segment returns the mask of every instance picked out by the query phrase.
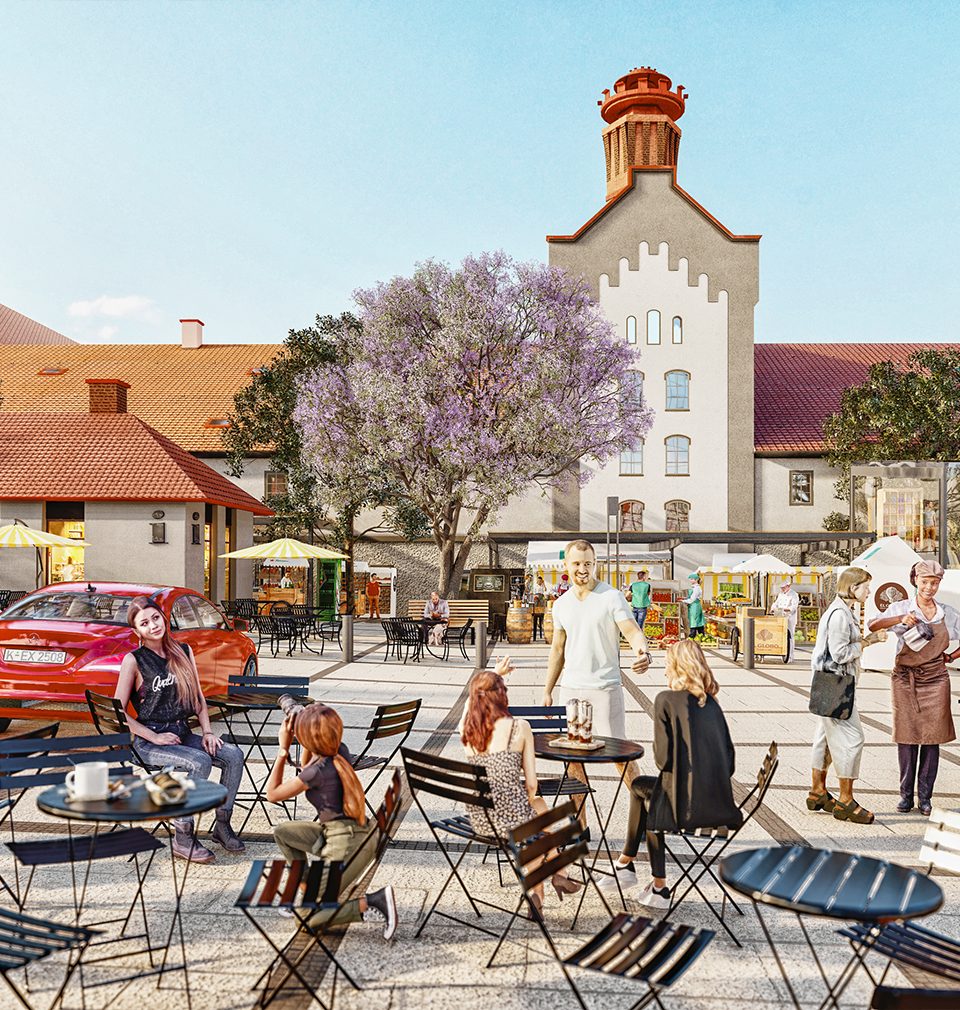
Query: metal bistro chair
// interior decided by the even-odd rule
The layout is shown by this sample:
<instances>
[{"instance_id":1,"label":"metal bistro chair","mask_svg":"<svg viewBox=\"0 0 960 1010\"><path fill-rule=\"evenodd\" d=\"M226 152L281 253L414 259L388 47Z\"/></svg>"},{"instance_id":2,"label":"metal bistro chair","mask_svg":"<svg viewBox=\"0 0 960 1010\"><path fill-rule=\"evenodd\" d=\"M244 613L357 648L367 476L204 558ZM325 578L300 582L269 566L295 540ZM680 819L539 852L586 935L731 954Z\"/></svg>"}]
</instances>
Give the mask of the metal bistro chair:
<instances>
[{"instance_id":1,"label":"metal bistro chair","mask_svg":"<svg viewBox=\"0 0 960 1010\"><path fill-rule=\"evenodd\" d=\"M484 767L402 747L401 754L412 796L440 850L450 867L450 872L415 934L418 938L434 914L499 939L501 934L483 925L462 919L437 907L451 881L455 878L477 918L481 918L480 905L511 914L512 910L472 896L459 872L460 864L473 847L505 853L506 841L498 836L488 814L493 808L493 797ZM484 811L490 825L490 834L477 834L467 814L462 814L444 818L433 818L425 811L420 798L421 794L435 796ZM443 836L449 836L466 843L458 859L454 862ZM447 845L453 839L446 837Z\"/></svg>"},{"instance_id":2,"label":"metal bistro chair","mask_svg":"<svg viewBox=\"0 0 960 1010\"><path fill-rule=\"evenodd\" d=\"M4 610L7 607L11 590L2 589L0 592L0 611Z\"/></svg>"},{"instance_id":3,"label":"metal bistro chair","mask_svg":"<svg viewBox=\"0 0 960 1010\"><path fill-rule=\"evenodd\" d=\"M342 642L341 638L342 630L342 621L338 618L327 621L321 621L317 628L317 635L323 644L324 641L336 642L338 647L342 652Z\"/></svg>"},{"instance_id":4,"label":"metal bistro chair","mask_svg":"<svg viewBox=\"0 0 960 1010\"><path fill-rule=\"evenodd\" d=\"M700 896L737 947L743 946L725 921L727 901L742 916L742 910L718 876L714 868L732 842L761 807L779 764L777 743L772 742L757 774L756 781L739 805L742 816L741 826L734 828L729 827L682 829L664 833L664 848L680 870L680 876L673 888L673 896L668 916L673 914L692 890ZM720 912L701 889L700 881L708 875L719 888L722 894ZM670 839L683 840L691 855L689 863L685 866L670 846ZM682 893L679 887L686 885Z\"/></svg>"},{"instance_id":5,"label":"metal bistro chair","mask_svg":"<svg viewBox=\"0 0 960 1010\"><path fill-rule=\"evenodd\" d=\"M584 859L588 852L588 835L575 819L574 805L570 801L511 830L509 840L510 860L522 889L522 898L530 907L531 917L537 924L581 1008L589 1009L571 975L569 968L583 969L646 984L647 991L630 1009L639 1010L653 1003L662 1008L661 993L678 981L696 961L715 936L715 932L624 913L619 914L571 955L561 956L542 917L536 914L530 896L533 888L560 870L578 861L592 884L592 877L586 869ZM560 849L557 853L536 864L550 849ZM487 967L499 949L499 943ZM548 829L559 824L555 832Z\"/></svg>"},{"instance_id":6,"label":"metal bistro chair","mask_svg":"<svg viewBox=\"0 0 960 1010\"><path fill-rule=\"evenodd\" d=\"M387 618L380 621L381 625L385 633L386 645L384 652L383 661L387 661L395 652L397 660L401 658L400 654L398 620L397 618Z\"/></svg>"},{"instance_id":7,"label":"metal bistro chair","mask_svg":"<svg viewBox=\"0 0 960 1010\"><path fill-rule=\"evenodd\" d=\"M263 988L256 1006L265 1008L282 992L291 976L323 1007L332 1010L335 1001L337 976L340 971L355 990L361 989L337 957L338 949L324 942L327 929L337 928L333 920L345 901L356 896L362 887L367 870L378 863L397 826L402 794L401 774L398 768L362 842L344 863L330 863L319 860L287 864L281 859L270 861L259 860L252 863L245 885L235 903L274 951L274 958L251 988ZM305 978L300 966L318 947L335 966L328 1005L318 994L316 981ZM275 916L277 908L289 909L298 926L289 940L281 947L260 924L254 912L268 908ZM269 980L274 971L280 971L281 963L285 970L277 983ZM324 921L315 924L311 921L319 913L328 913ZM290 949L306 938L295 957Z\"/></svg>"},{"instance_id":8,"label":"metal bistro chair","mask_svg":"<svg viewBox=\"0 0 960 1010\"><path fill-rule=\"evenodd\" d=\"M29 966L53 954L63 951L77 952L69 958L64 978L51 1003L50 1008L61 1005L63 995L74 973L79 966L88 943L102 931L74 925L69 925L25 915L12 910L0 909L0 976L22 1006L28 1010L33 1010L26 994L10 978L11 973L20 969L27 970Z\"/></svg>"},{"instance_id":9,"label":"metal bistro chair","mask_svg":"<svg viewBox=\"0 0 960 1010\"><path fill-rule=\"evenodd\" d=\"M407 702L378 706L367 733L364 748L353 758L353 767L356 772L377 767L376 773L364 787L365 796L387 769L399 750L406 742L413 728L422 703L422 699L416 699ZM389 753L381 755L369 754L376 741L390 739ZM374 809L367 799L367 806L373 815Z\"/></svg>"},{"instance_id":10,"label":"metal bistro chair","mask_svg":"<svg viewBox=\"0 0 960 1010\"><path fill-rule=\"evenodd\" d=\"M509 706L509 712L512 716L527 720L534 735L553 735L565 733L567 728L566 710L565 706ZM578 802L578 816L592 788L585 783L565 773L568 765L575 762L564 763L564 773L559 777L538 777L539 795L552 801L554 806L562 796L582 797Z\"/></svg>"},{"instance_id":11,"label":"metal bistro chair","mask_svg":"<svg viewBox=\"0 0 960 1010\"><path fill-rule=\"evenodd\" d=\"M421 623L405 618L397 618L397 630L398 636L397 655L399 659L400 648L404 651L403 664L405 665L411 657L418 662L422 658L424 646Z\"/></svg>"},{"instance_id":12,"label":"metal bistro chair","mask_svg":"<svg viewBox=\"0 0 960 1010\"><path fill-rule=\"evenodd\" d=\"M467 636L472 634L473 618L471 616L462 627L450 628L448 624L443 641L444 649L442 658L445 661L449 660L450 650L451 644L456 644L459 648L461 654L465 660L470 660L466 650L466 642Z\"/></svg>"},{"instance_id":13,"label":"metal bistro chair","mask_svg":"<svg viewBox=\"0 0 960 1010\"><path fill-rule=\"evenodd\" d=\"M860 923L838 930L839 934L848 939L867 973L876 986L871 1006L877 1010L929 1010L936 1008L956 1010L960 1007L960 940L931 930L912 920L891 922L883 925ZM929 818L929 824L920 848L919 861L927 864L928 874L935 868L954 874L960 874L960 813L934 808ZM947 980L953 984L950 989L903 989L884 986L884 981L893 962L917 970L935 978ZM880 978L875 979L866 962L867 957L873 951L888 959Z\"/></svg>"}]
</instances>

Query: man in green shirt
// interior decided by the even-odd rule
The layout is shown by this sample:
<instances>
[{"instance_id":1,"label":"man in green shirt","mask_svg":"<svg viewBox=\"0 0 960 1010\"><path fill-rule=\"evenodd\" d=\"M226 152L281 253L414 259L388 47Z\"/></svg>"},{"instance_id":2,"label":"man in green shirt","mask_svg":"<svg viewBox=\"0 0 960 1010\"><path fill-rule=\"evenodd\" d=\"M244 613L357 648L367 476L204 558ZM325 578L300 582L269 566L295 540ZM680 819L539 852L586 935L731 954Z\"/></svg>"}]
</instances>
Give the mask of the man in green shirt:
<instances>
[{"instance_id":1,"label":"man in green shirt","mask_svg":"<svg viewBox=\"0 0 960 1010\"><path fill-rule=\"evenodd\" d=\"M631 583L629 590L631 597L631 605L636 622L642 630L651 600L651 587L647 579L647 572L643 570L639 572L637 580Z\"/></svg>"}]
</instances>

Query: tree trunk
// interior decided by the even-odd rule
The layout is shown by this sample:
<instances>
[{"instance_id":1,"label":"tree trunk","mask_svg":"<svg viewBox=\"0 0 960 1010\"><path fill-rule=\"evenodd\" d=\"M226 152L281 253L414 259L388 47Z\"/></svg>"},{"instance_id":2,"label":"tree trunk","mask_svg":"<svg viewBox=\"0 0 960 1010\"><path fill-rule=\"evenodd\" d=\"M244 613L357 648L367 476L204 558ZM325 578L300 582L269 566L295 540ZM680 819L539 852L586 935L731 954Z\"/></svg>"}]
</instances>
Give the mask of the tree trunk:
<instances>
[{"instance_id":1,"label":"tree trunk","mask_svg":"<svg viewBox=\"0 0 960 1010\"><path fill-rule=\"evenodd\" d=\"M441 538L438 580L438 589L441 599L447 599L456 598L459 588L459 582L454 582L455 556L456 543L453 534Z\"/></svg>"}]
</instances>

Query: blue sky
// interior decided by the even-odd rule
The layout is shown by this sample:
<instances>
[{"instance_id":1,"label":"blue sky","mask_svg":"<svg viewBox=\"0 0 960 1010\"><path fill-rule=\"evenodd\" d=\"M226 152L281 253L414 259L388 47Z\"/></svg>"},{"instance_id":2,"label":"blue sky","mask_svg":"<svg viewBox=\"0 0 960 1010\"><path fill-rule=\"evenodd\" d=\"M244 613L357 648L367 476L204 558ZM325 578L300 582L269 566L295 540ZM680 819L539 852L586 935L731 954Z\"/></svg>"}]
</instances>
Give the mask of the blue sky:
<instances>
[{"instance_id":1,"label":"blue sky","mask_svg":"<svg viewBox=\"0 0 960 1010\"><path fill-rule=\"evenodd\" d=\"M644 3L588 2L222 3L0 2L0 86L4 124L0 162L0 301L80 340L178 340L180 317L201 317L210 341L273 341L321 313L350 309L352 290L409 270L426 257L457 262L465 253L500 248L520 259L546 259L545 234L572 232L604 203L604 178L597 98L633 65L653 65L689 90L677 178L682 186L736 233L762 233L758 340L960 340L956 314L959 254L960 16L957 3Z\"/></svg>"}]
</instances>

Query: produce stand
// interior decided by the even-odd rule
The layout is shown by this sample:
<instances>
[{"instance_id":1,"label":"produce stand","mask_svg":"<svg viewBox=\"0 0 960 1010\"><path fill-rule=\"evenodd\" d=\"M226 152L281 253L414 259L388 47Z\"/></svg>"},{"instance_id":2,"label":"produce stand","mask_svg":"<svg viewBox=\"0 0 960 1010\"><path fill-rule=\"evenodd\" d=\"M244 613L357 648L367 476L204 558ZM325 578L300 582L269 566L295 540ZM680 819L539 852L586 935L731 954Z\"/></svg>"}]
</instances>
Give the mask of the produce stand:
<instances>
[{"instance_id":1,"label":"produce stand","mask_svg":"<svg viewBox=\"0 0 960 1010\"><path fill-rule=\"evenodd\" d=\"M644 626L644 632L650 645L655 648L662 647L679 640L684 629L683 619L681 613L681 602L686 596L675 583L663 582L651 582L651 601Z\"/></svg>"}]
</instances>

